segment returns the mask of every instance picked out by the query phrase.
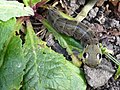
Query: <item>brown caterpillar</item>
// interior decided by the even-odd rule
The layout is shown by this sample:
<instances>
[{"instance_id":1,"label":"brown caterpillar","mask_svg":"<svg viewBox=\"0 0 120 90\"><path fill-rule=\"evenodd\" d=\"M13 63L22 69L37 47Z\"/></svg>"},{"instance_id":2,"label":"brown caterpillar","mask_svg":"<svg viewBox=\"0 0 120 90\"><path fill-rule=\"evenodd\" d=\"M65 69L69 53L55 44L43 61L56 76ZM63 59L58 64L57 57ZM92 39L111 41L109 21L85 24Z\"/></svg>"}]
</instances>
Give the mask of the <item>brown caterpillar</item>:
<instances>
[{"instance_id":1,"label":"brown caterpillar","mask_svg":"<svg viewBox=\"0 0 120 90\"><path fill-rule=\"evenodd\" d=\"M100 49L98 45L98 41L96 37L95 36L94 32L89 28L85 25L80 22L81 23L77 23L77 21L74 21L66 19L61 16L60 16L59 12L55 9L49 9L48 12L48 17L47 15L48 20L57 31L61 33L65 34L69 36L73 36L75 39L80 40L85 47L84 51L83 52L83 62L88 65L92 67L94 67L98 65L101 61L101 56L102 54Z\"/></svg>"}]
</instances>

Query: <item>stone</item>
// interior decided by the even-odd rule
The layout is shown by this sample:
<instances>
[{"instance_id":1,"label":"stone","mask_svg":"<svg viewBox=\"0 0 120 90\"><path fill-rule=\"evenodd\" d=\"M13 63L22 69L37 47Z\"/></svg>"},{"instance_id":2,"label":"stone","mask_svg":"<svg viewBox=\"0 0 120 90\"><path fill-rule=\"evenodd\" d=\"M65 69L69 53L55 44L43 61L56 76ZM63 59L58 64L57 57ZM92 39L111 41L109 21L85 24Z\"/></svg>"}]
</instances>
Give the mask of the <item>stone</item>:
<instances>
[{"instance_id":1,"label":"stone","mask_svg":"<svg viewBox=\"0 0 120 90\"><path fill-rule=\"evenodd\" d=\"M89 85L94 88L94 89L99 87L105 85L112 76L113 75L115 71L112 66L110 62L104 59L103 59L100 65L99 64L96 68L92 68L86 65L84 65L84 70L86 79Z\"/></svg>"},{"instance_id":2,"label":"stone","mask_svg":"<svg viewBox=\"0 0 120 90\"><path fill-rule=\"evenodd\" d=\"M93 8L95 9L90 10L89 14L89 18L91 18L91 19L95 17L96 16L99 9L98 7Z\"/></svg>"},{"instance_id":3,"label":"stone","mask_svg":"<svg viewBox=\"0 0 120 90\"><path fill-rule=\"evenodd\" d=\"M119 45L120 47L120 37L118 36L116 36L116 41L117 39L116 44L117 45Z\"/></svg>"},{"instance_id":4,"label":"stone","mask_svg":"<svg viewBox=\"0 0 120 90\"><path fill-rule=\"evenodd\" d=\"M120 54L117 54L116 56L118 61L119 60L120 62Z\"/></svg>"}]
</instances>

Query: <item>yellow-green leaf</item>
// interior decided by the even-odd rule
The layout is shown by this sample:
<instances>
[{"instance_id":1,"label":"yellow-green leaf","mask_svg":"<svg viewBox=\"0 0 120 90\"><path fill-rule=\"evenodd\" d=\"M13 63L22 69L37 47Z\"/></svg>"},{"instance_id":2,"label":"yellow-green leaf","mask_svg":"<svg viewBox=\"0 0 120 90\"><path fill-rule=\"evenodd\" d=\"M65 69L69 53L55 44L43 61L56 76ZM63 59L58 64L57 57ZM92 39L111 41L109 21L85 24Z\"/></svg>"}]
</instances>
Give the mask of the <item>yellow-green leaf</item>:
<instances>
[{"instance_id":1,"label":"yellow-green leaf","mask_svg":"<svg viewBox=\"0 0 120 90\"><path fill-rule=\"evenodd\" d=\"M25 43L24 48L25 57L27 61L26 70L25 68L25 73L24 77L22 90L86 90L86 85L84 76L81 70L66 60L65 59L62 55L55 52L46 46L44 42L38 39L35 34L30 23L31 22L27 22L27 32L26 39Z\"/></svg>"},{"instance_id":2,"label":"yellow-green leaf","mask_svg":"<svg viewBox=\"0 0 120 90\"><path fill-rule=\"evenodd\" d=\"M3 57L4 62L0 68L0 90L19 90L21 86L21 81L22 83L23 77L24 71L23 71L25 67L25 62L26 62L23 56L22 45L22 40L21 42L20 37L16 36L12 37L10 41L6 47L4 48L6 48L6 52L3 52L2 51L2 56L3 54L4 53L4 59Z\"/></svg>"}]
</instances>

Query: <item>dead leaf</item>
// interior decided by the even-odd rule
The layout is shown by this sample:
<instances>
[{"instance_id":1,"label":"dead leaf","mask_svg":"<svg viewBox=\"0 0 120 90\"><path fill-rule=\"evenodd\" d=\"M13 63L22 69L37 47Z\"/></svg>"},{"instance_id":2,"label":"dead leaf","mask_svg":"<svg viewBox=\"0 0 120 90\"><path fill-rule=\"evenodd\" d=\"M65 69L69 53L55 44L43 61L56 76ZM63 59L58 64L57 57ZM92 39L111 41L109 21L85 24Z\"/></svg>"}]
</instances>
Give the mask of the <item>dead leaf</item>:
<instances>
[{"instance_id":1,"label":"dead leaf","mask_svg":"<svg viewBox=\"0 0 120 90\"><path fill-rule=\"evenodd\" d=\"M99 0L96 5L98 6L102 6L104 2L104 0Z\"/></svg>"},{"instance_id":2,"label":"dead leaf","mask_svg":"<svg viewBox=\"0 0 120 90\"><path fill-rule=\"evenodd\" d=\"M119 1L120 0L109 0L109 2L111 2L114 6L118 6L117 5Z\"/></svg>"}]
</instances>

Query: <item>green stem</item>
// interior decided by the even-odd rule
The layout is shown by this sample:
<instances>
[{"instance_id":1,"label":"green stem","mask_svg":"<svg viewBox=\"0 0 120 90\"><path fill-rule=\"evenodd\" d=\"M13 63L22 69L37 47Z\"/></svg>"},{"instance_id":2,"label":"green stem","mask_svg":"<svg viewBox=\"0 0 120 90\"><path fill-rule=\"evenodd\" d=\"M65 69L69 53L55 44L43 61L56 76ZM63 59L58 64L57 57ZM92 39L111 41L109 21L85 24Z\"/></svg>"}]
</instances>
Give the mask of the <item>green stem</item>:
<instances>
[{"instance_id":1,"label":"green stem","mask_svg":"<svg viewBox=\"0 0 120 90\"><path fill-rule=\"evenodd\" d=\"M106 52L105 51L105 55L116 64L119 66L120 64L120 62L108 53Z\"/></svg>"}]
</instances>

